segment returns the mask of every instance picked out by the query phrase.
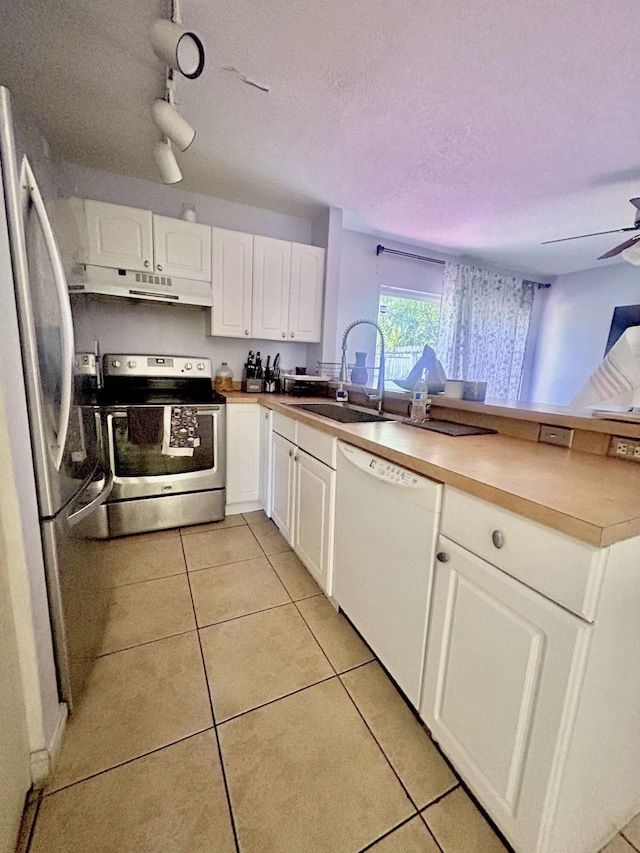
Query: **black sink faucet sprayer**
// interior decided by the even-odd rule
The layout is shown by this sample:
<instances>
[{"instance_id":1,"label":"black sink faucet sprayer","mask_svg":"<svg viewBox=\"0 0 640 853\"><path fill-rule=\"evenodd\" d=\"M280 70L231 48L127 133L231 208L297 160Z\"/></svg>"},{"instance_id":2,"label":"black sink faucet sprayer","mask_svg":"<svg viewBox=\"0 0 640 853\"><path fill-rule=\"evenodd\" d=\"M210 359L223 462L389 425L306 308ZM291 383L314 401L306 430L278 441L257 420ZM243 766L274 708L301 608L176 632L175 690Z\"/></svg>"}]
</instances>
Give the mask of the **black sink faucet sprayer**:
<instances>
[{"instance_id":1,"label":"black sink faucet sprayer","mask_svg":"<svg viewBox=\"0 0 640 853\"><path fill-rule=\"evenodd\" d=\"M375 393L370 393L364 385L362 387L366 397L369 402L377 402L378 411L382 412L384 400L385 376L385 342L384 335L381 328L376 322L366 319L359 319L349 324L345 329L342 340L342 353L340 377L340 383L336 393L336 399L342 402L347 402L348 398L348 394L344 387L348 380L347 373L347 341L350 331L355 327L362 324L373 326L379 334L381 342L379 367L377 389Z\"/></svg>"}]
</instances>

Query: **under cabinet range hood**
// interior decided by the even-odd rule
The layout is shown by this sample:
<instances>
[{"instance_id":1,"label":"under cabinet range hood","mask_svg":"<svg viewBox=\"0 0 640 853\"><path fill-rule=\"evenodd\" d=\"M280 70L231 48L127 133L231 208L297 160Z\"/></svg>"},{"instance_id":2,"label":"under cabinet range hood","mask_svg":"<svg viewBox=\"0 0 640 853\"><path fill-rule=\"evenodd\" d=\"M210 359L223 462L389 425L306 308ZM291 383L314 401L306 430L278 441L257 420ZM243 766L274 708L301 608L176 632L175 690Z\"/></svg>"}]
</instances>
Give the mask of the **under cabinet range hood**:
<instances>
[{"instance_id":1,"label":"under cabinet range hood","mask_svg":"<svg viewBox=\"0 0 640 853\"><path fill-rule=\"evenodd\" d=\"M71 270L68 279L68 289L70 294L92 294L113 297L121 297L138 300L205 307L212 307L212 288L210 282L185 279L159 273L134 271L96 266L85 264L77 264Z\"/></svg>"}]
</instances>

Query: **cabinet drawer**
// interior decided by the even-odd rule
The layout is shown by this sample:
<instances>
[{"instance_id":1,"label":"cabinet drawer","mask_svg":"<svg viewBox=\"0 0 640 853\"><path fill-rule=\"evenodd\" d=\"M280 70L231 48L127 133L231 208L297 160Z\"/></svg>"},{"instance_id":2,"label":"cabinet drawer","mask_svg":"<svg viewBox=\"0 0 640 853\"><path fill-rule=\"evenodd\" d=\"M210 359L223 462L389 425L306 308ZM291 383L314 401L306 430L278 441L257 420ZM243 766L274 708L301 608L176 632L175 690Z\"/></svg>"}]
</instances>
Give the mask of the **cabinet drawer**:
<instances>
[{"instance_id":1,"label":"cabinet drawer","mask_svg":"<svg viewBox=\"0 0 640 853\"><path fill-rule=\"evenodd\" d=\"M273 412L273 431L279 434L295 444L297 444L297 432L298 422L291 418L285 416L278 412Z\"/></svg>"},{"instance_id":2,"label":"cabinet drawer","mask_svg":"<svg viewBox=\"0 0 640 853\"><path fill-rule=\"evenodd\" d=\"M595 548L523 517L452 488L446 487L441 529L443 534L549 598L589 621L594 621L598 597L608 552L607 548Z\"/></svg>"},{"instance_id":3,"label":"cabinet drawer","mask_svg":"<svg viewBox=\"0 0 640 853\"><path fill-rule=\"evenodd\" d=\"M298 421L297 428L297 442L298 446L312 456L334 469L336 468L337 438Z\"/></svg>"}]
</instances>

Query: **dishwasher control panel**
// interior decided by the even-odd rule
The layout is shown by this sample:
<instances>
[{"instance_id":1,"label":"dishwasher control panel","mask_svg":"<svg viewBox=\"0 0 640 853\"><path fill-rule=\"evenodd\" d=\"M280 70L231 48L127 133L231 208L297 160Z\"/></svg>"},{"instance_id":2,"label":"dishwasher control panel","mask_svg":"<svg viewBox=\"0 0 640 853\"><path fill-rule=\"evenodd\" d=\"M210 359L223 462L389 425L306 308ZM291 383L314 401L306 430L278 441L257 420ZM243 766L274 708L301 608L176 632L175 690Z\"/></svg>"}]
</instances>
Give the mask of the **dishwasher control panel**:
<instances>
[{"instance_id":1,"label":"dishwasher control panel","mask_svg":"<svg viewBox=\"0 0 640 853\"><path fill-rule=\"evenodd\" d=\"M370 459L369 468L376 476L382 480L409 485L417 485L419 481L418 476L405 469L379 458Z\"/></svg>"}]
</instances>

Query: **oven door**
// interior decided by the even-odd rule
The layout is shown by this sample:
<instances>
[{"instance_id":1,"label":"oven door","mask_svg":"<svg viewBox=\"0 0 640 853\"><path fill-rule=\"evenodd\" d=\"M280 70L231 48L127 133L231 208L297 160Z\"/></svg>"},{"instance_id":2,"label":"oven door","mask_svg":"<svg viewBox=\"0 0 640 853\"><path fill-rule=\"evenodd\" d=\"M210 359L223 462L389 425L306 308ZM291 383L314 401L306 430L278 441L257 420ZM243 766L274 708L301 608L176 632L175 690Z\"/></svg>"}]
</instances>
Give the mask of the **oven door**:
<instances>
[{"instance_id":1,"label":"oven door","mask_svg":"<svg viewBox=\"0 0 640 853\"><path fill-rule=\"evenodd\" d=\"M200 405L197 410L200 446L195 448L192 456L169 456L162 453L162 442L141 443L132 441L129 423L129 414L135 409L138 423L146 410L160 408L145 406L125 406L105 410L106 438L110 466L114 476L114 484L109 502L146 497L193 492L224 488L226 476L226 430L224 405Z\"/></svg>"}]
</instances>

